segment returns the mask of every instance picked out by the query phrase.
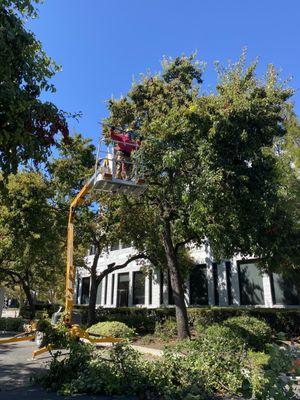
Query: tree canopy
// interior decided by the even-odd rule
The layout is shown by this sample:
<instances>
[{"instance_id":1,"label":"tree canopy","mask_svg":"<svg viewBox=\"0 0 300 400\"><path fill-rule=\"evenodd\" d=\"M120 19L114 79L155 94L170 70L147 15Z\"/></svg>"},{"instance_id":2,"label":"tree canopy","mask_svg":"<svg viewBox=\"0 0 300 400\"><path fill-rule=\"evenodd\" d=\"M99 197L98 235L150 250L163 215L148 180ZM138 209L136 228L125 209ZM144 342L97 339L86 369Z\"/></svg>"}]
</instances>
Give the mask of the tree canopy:
<instances>
[{"instance_id":1,"label":"tree canopy","mask_svg":"<svg viewBox=\"0 0 300 400\"><path fill-rule=\"evenodd\" d=\"M265 266L274 260L275 252L290 228L283 223L285 218L290 218L287 211L280 207L282 183L278 158L274 150L274 141L286 137L287 131L285 124L287 103L293 92L279 83L275 69L270 65L264 80L256 77L256 61L247 68L244 53L240 60L226 68L218 67L218 83L215 92L207 94L201 91L202 73L201 64L196 62L194 57L178 57L174 60L164 60L162 74L144 75L140 82L135 82L126 97L109 102L110 115L107 121L114 126L133 126L143 140L140 150L143 154L147 191L137 202L133 200L129 207L134 212L136 229L130 229L130 217L126 226L131 232L136 248L146 248L153 253L154 246L164 255L170 275L176 309L179 337L186 337L188 333L183 287L183 273L178 259L179 249L190 243L202 244L208 241L216 259L231 257L235 254L254 255L260 258Z\"/></svg>"},{"instance_id":2,"label":"tree canopy","mask_svg":"<svg viewBox=\"0 0 300 400\"><path fill-rule=\"evenodd\" d=\"M24 171L17 174L12 174L8 176L5 193L0 194L0 274L4 281L11 285L20 285L24 291L31 308L32 314L34 314L34 300L32 294L32 290L38 293L42 291L46 292L55 288L62 277L64 254L64 247L61 239L59 221L56 210L49 201L52 196L51 187L45 177L39 173L29 172Z\"/></svg>"},{"instance_id":3,"label":"tree canopy","mask_svg":"<svg viewBox=\"0 0 300 400\"><path fill-rule=\"evenodd\" d=\"M56 135L61 133L66 140L68 136L67 114L50 102L41 100L40 95L45 91L54 92L55 88L50 80L61 68L50 58L45 53L40 42L36 39L35 35L26 28L25 17L32 17L36 15L34 4L40 1L21 0L19 1L3 0L0 6L0 46L1 50L0 61L0 128L1 132L0 139L0 168L3 174L16 173L18 166L32 160L36 163L45 161L52 146L57 143Z\"/></svg>"}]
</instances>

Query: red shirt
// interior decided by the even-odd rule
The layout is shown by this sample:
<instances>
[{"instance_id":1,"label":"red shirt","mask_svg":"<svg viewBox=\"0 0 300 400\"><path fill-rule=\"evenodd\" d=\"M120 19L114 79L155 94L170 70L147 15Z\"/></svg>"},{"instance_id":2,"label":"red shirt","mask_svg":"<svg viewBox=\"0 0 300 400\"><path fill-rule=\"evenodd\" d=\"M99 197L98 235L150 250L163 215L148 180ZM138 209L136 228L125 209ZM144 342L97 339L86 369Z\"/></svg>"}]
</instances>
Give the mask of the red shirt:
<instances>
[{"instance_id":1,"label":"red shirt","mask_svg":"<svg viewBox=\"0 0 300 400\"><path fill-rule=\"evenodd\" d=\"M134 150L137 150L140 146L141 143L140 140L135 141L131 139L130 135L127 133L117 133L112 129L110 129L110 138L118 142L115 145L115 150L125 152L129 154Z\"/></svg>"}]
</instances>

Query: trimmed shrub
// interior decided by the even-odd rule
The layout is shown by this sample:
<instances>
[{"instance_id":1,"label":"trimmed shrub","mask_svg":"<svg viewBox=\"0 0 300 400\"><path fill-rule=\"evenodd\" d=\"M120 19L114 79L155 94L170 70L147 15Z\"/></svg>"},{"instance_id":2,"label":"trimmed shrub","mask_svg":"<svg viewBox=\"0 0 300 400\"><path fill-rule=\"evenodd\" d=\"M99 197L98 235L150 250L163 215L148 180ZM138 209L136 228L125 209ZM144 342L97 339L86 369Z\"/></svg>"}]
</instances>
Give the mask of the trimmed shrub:
<instances>
[{"instance_id":1,"label":"trimmed shrub","mask_svg":"<svg viewBox=\"0 0 300 400\"><path fill-rule=\"evenodd\" d=\"M4 317L0 318L0 331L4 331L21 332L23 329L23 325L25 321L21 318L15 318L9 317L5 318Z\"/></svg>"},{"instance_id":2,"label":"trimmed shrub","mask_svg":"<svg viewBox=\"0 0 300 400\"><path fill-rule=\"evenodd\" d=\"M135 331L131 328L130 328L125 324L121 322L115 321L108 321L106 322L100 322L88 328L87 331L91 334L93 334L101 336L109 336L119 338L123 338L130 339L134 337L135 333Z\"/></svg>"},{"instance_id":3,"label":"trimmed shrub","mask_svg":"<svg viewBox=\"0 0 300 400\"><path fill-rule=\"evenodd\" d=\"M237 335L244 340L245 343L251 348L258 350L262 350L265 346L265 345L271 341L271 336L272 332L271 329L267 323L254 317L247 315L244 316L240 316L227 319L223 324L228 327Z\"/></svg>"},{"instance_id":4,"label":"trimmed shrub","mask_svg":"<svg viewBox=\"0 0 300 400\"><path fill-rule=\"evenodd\" d=\"M289 336L296 336L300 335L300 309L287 309L265 308L254 308L232 307L212 307L210 308L192 308L188 309L189 321L192 326L199 325L204 327L216 323L220 323L230 318L240 316L249 316L257 318L266 322L271 328L273 332L285 332Z\"/></svg>"},{"instance_id":5,"label":"trimmed shrub","mask_svg":"<svg viewBox=\"0 0 300 400\"><path fill-rule=\"evenodd\" d=\"M295 309L258 308L232 307L199 307L195 308L188 308L188 314L190 326L195 327L196 325L206 327L215 323L220 323L232 317L248 315L264 321L271 327L273 333L278 332L284 332L289 336L300 336L300 308ZM96 322L113 321L111 320L123 322L131 328L135 328L137 332L143 334L154 333L156 323L161 322L171 317L175 317L175 309L172 307L164 308L150 309L135 307L124 307L120 308L99 308L95 311L97 315ZM87 306L83 305L77 305L73 308L80 313L82 317L82 323L86 325L87 319Z\"/></svg>"}]
</instances>

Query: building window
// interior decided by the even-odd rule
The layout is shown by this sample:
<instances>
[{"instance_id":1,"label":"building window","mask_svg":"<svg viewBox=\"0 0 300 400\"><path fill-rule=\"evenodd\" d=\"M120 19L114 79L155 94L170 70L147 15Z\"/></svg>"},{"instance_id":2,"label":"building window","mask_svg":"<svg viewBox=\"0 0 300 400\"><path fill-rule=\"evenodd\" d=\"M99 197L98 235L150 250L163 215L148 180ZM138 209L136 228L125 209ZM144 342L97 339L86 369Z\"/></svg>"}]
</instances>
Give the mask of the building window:
<instances>
[{"instance_id":1,"label":"building window","mask_svg":"<svg viewBox=\"0 0 300 400\"><path fill-rule=\"evenodd\" d=\"M233 304L232 287L232 275L231 262L227 261L225 264L226 268L226 279L227 287L228 301L228 305L232 305Z\"/></svg>"},{"instance_id":2,"label":"building window","mask_svg":"<svg viewBox=\"0 0 300 400\"><path fill-rule=\"evenodd\" d=\"M112 275L112 279L111 294L111 303L113 306L114 302L114 290L115 278L115 274Z\"/></svg>"},{"instance_id":3,"label":"building window","mask_svg":"<svg viewBox=\"0 0 300 400\"><path fill-rule=\"evenodd\" d=\"M102 295L102 280L99 285L98 284L96 299L96 303L97 305L101 305Z\"/></svg>"},{"instance_id":4,"label":"building window","mask_svg":"<svg viewBox=\"0 0 300 400\"><path fill-rule=\"evenodd\" d=\"M151 270L150 269L148 278L149 290L149 298L148 296L149 301L149 305L153 304L152 303L152 292L153 276L153 271Z\"/></svg>"},{"instance_id":5,"label":"building window","mask_svg":"<svg viewBox=\"0 0 300 400\"><path fill-rule=\"evenodd\" d=\"M128 306L129 288L129 273L122 273L118 274L118 279L117 298L117 306L120 307L126 307Z\"/></svg>"},{"instance_id":6,"label":"building window","mask_svg":"<svg viewBox=\"0 0 300 400\"><path fill-rule=\"evenodd\" d=\"M205 263L200 265L195 265L192 270L190 274L190 281L189 279L190 287L190 305L208 305L208 291L207 276L206 271L207 267Z\"/></svg>"},{"instance_id":7,"label":"building window","mask_svg":"<svg viewBox=\"0 0 300 400\"><path fill-rule=\"evenodd\" d=\"M159 281L160 285L160 305L163 305L164 303L163 293L164 279L164 274L162 270L160 273L160 283Z\"/></svg>"},{"instance_id":8,"label":"building window","mask_svg":"<svg viewBox=\"0 0 300 400\"><path fill-rule=\"evenodd\" d=\"M90 283L90 277L84 277L86 278L82 278L82 285L81 300L81 304L88 304L89 302Z\"/></svg>"},{"instance_id":9,"label":"building window","mask_svg":"<svg viewBox=\"0 0 300 400\"><path fill-rule=\"evenodd\" d=\"M108 304L107 303L107 298L108 282L108 276L106 275L105 279L105 283L104 298L104 305Z\"/></svg>"},{"instance_id":10,"label":"building window","mask_svg":"<svg viewBox=\"0 0 300 400\"><path fill-rule=\"evenodd\" d=\"M76 278L76 304L80 303L81 302L81 298L80 300L79 296L80 280L78 276ZM0 288L0 299L1 297L1 286Z\"/></svg>"},{"instance_id":11,"label":"building window","mask_svg":"<svg viewBox=\"0 0 300 400\"><path fill-rule=\"evenodd\" d=\"M264 305L264 294L262 273L255 264L255 260L249 260L247 261L238 262L238 269L240 289L241 299L241 305Z\"/></svg>"},{"instance_id":12,"label":"building window","mask_svg":"<svg viewBox=\"0 0 300 400\"><path fill-rule=\"evenodd\" d=\"M121 245L122 249L129 248L132 246L131 243L132 242L129 242L125 243L127 242L123 243L122 241Z\"/></svg>"},{"instance_id":13,"label":"building window","mask_svg":"<svg viewBox=\"0 0 300 400\"><path fill-rule=\"evenodd\" d=\"M218 288L219 282L218 271L218 267L217 263L212 263L213 275L214 293L214 305L219 305L219 292Z\"/></svg>"},{"instance_id":14,"label":"building window","mask_svg":"<svg viewBox=\"0 0 300 400\"><path fill-rule=\"evenodd\" d=\"M133 304L144 304L145 302L145 276L142 272L138 271L133 273Z\"/></svg>"},{"instance_id":15,"label":"building window","mask_svg":"<svg viewBox=\"0 0 300 400\"><path fill-rule=\"evenodd\" d=\"M119 250L120 249L120 245L119 241L117 241L111 244L111 251Z\"/></svg>"},{"instance_id":16,"label":"building window","mask_svg":"<svg viewBox=\"0 0 300 400\"><path fill-rule=\"evenodd\" d=\"M91 245L89 251L89 255L94 255L96 253L96 249L95 245Z\"/></svg>"},{"instance_id":17,"label":"building window","mask_svg":"<svg viewBox=\"0 0 300 400\"><path fill-rule=\"evenodd\" d=\"M274 273L270 275L272 292L273 303L280 305L300 305L300 294L297 290L294 279L291 277L287 277Z\"/></svg>"}]
</instances>

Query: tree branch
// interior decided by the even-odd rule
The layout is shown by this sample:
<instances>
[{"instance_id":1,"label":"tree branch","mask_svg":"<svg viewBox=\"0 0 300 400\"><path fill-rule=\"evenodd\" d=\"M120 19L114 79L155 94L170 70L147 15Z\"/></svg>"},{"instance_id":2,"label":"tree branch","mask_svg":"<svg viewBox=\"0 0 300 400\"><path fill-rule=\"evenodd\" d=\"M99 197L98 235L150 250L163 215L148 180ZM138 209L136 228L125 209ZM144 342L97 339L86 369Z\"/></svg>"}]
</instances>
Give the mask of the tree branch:
<instances>
[{"instance_id":1,"label":"tree branch","mask_svg":"<svg viewBox=\"0 0 300 400\"><path fill-rule=\"evenodd\" d=\"M147 259L151 262L150 258L146 255L142 253L140 253L133 256L128 259L122 264L115 265L117 264L115 263L108 264L107 269L106 269L100 273L97 277L97 287L103 279L109 274L117 270L122 269L129 265L132 262L139 259Z\"/></svg>"},{"instance_id":2,"label":"tree branch","mask_svg":"<svg viewBox=\"0 0 300 400\"><path fill-rule=\"evenodd\" d=\"M191 237L183 241L179 242L176 244L174 250L175 248L175 252L177 255L177 251L178 252L180 248L184 246L190 242L195 239L195 237Z\"/></svg>"}]
</instances>

